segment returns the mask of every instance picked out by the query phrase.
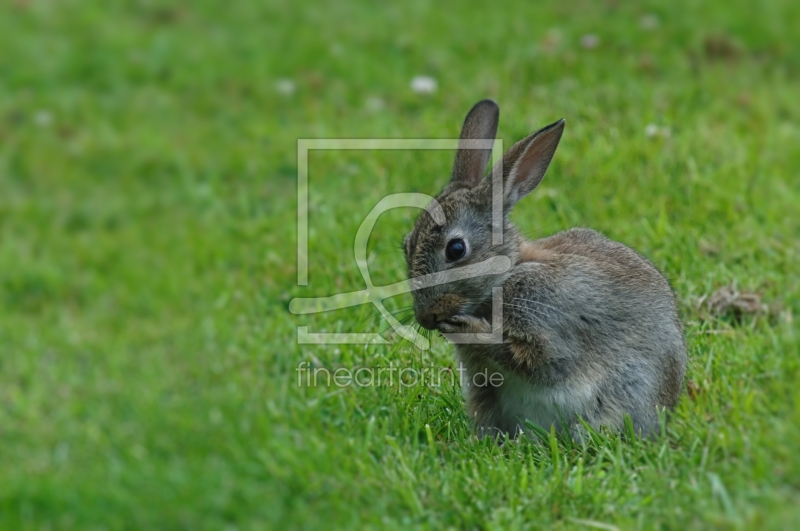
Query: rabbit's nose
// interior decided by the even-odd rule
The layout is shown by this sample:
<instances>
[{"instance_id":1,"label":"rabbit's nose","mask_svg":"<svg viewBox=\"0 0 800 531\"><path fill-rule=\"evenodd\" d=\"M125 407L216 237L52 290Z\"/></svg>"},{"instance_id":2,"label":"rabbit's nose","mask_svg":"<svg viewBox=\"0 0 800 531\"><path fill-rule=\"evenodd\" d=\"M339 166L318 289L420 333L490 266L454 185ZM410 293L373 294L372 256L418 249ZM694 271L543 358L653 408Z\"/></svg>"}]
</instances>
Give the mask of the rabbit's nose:
<instances>
[{"instance_id":1,"label":"rabbit's nose","mask_svg":"<svg viewBox=\"0 0 800 531\"><path fill-rule=\"evenodd\" d=\"M416 317L417 321L425 328L429 330L434 330L437 326L437 315L432 312L421 313L423 312L417 312Z\"/></svg>"}]
</instances>

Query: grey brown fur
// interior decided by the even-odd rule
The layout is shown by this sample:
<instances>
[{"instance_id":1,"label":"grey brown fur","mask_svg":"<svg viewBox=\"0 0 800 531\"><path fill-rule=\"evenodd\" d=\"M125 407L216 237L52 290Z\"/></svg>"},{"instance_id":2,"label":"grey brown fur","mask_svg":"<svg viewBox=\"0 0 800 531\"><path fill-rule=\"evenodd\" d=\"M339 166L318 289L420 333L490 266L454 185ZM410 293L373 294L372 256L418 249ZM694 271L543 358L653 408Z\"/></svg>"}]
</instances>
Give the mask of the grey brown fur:
<instances>
[{"instance_id":1,"label":"grey brown fur","mask_svg":"<svg viewBox=\"0 0 800 531\"><path fill-rule=\"evenodd\" d=\"M544 428L568 426L573 435L581 434L579 417L595 428L603 426L619 431L623 426L624 413L630 415L636 430L645 436L658 431L658 408L674 408L681 390L687 361L685 342L674 298L668 282L649 261L631 249L590 229L576 228L534 241L525 240L507 218L515 203L540 183L554 154L564 128L563 119L527 137L510 148L500 161L504 185L503 245L492 246L491 175L483 177L489 157L489 150L458 150L451 181L437 198L447 219L440 227L425 210L404 242L409 278L476 263L501 254L509 257L513 265L507 273L477 277L414 291L415 316L421 325L447 333L490 333L492 287L503 287L503 344L457 344L454 351L460 367L468 411L480 434L505 432L516 436L529 421ZM494 139L497 128L498 107L486 99L475 106L466 117L461 139ZM447 262L444 247L454 237L465 240L468 253L458 261ZM474 385L473 375L486 370L504 375L502 386Z\"/></svg>"}]
</instances>

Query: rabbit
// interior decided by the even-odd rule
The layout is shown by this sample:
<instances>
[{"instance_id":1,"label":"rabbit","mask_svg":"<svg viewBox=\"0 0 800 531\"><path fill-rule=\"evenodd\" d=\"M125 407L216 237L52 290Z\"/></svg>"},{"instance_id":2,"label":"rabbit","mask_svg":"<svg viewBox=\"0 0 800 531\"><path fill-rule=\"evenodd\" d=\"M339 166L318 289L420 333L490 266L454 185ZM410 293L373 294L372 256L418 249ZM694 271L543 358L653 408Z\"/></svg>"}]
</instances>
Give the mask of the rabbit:
<instances>
[{"instance_id":1,"label":"rabbit","mask_svg":"<svg viewBox=\"0 0 800 531\"><path fill-rule=\"evenodd\" d=\"M565 127L564 119L545 127L513 145L485 178L491 149L461 149L470 140L496 138L500 107L492 100L481 100L470 110L464 122L450 182L436 198L446 221L439 225L429 210L423 210L403 244L409 279L449 271L499 256L507 256L511 265L507 271L423 287L412 292L415 318L423 328L449 334L491 334L493 288L502 288L502 343L455 343L455 355L467 409L479 436L530 433L529 423L549 431L551 426L576 438L584 437L586 425L623 433L627 414L639 436L653 436L660 432L659 410L674 409L681 391L687 364L685 339L674 295L667 280L650 261L630 248L588 228L573 228L535 241L526 240L509 220L511 208L540 184L553 157ZM502 244L492 246L492 172L503 172ZM487 381L486 374L495 376L491 385Z\"/></svg>"}]
</instances>

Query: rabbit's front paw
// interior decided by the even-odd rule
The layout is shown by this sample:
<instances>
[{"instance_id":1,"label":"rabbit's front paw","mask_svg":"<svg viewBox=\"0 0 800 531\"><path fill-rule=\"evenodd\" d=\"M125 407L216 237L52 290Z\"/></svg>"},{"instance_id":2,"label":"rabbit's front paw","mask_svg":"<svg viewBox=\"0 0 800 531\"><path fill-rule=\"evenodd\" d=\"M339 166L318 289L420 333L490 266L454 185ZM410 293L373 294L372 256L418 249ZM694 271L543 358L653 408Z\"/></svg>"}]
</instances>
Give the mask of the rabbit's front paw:
<instances>
[{"instance_id":1,"label":"rabbit's front paw","mask_svg":"<svg viewBox=\"0 0 800 531\"><path fill-rule=\"evenodd\" d=\"M442 322L438 323L438 327L441 332L450 334L455 333L467 333L474 334L483 333L488 334L492 333L492 328L490 323L484 318L463 314L459 315L455 315Z\"/></svg>"}]
</instances>

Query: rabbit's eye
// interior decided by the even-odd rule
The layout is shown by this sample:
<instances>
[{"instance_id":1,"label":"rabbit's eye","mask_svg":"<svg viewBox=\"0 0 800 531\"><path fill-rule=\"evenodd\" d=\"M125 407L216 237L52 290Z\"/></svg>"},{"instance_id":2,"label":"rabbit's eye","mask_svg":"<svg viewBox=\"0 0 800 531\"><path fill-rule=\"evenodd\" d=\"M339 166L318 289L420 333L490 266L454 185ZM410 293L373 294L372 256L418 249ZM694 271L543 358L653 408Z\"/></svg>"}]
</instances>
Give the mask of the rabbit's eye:
<instances>
[{"instance_id":1,"label":"rabbit's eye","mask_svg":"<svg viewBox=\"0 0 800 531\"><path fill-rule=\"evenodd\" d=\"M458 260L463 257L466 253L466 244L463 239L457 238L449 241L446 246L445 253L447 260L450 262Z\"/></svg>"}]
</instances>

